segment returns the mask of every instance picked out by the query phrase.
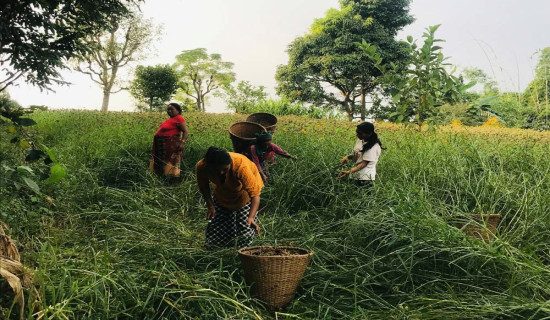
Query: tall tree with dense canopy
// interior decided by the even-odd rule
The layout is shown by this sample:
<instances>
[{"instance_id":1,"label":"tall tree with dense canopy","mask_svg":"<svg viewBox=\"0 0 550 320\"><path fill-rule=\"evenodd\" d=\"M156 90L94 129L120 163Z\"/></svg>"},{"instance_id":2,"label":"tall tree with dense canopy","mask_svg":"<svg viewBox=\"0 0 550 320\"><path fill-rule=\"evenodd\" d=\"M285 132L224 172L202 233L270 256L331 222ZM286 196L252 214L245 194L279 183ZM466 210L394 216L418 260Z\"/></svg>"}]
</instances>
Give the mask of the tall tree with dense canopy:
<instances>
[{"instance_id":1,"label":"tall tree with dense canopy","mask_svg":"<svg viewBox=\"0 0 550 320\"><path fill-rule=\"evenodd\" d=\"M153 25L151 21L144 19L139 15L135 14L130 17L113 23L114 27L103 33L98 33L88 37L85 41L87 42L90 49L88 52L77 56L75 70L88 75L96 83L100 85L103 91L103 98L101 111L107 111L111 94L119 92L125 88L119 85L117 76L119 75L120 69L132 62L138 61L144 58L147 51L154 38L159 34L159 29Z\"/></svg>"},{"instance_id":2,"label":"tall tree with dense canopy","mask_svg":"<svg viewBox=\"0 0 550 320\"><path fill-rule=\"evenodd\" d=\"M128 5L141 2L141 0L52 0L46 1L30 0L1 0L0 5L0 93L19 79L25 79L27 83L48 89L52 84L63 83L58 70L65 68L66 60L87 51L89 47L86 38L90 35L102 30L109 29L111 21L116 21L129 14Z\"/></svg>"},{"instance_id":3,"label":"tall tree with dense canopy","mask_svg":"<svg viewBox=\"0 0 550 320\"><path fill-rule=\"evenodd\" d=\"M219 89L227 87L235 81L235 75L232 69L234 63L222 61L221 55L216 53L208 54L206 48L196 48L198 49L186 50L176 57L176 62L173 66L177 73L179 78L179 87L178 91L186 96L190 97L196 101L197 110L205 112L205 103L208 95L215 92Z\"/></svg>"},{"instance_id":4,"label":"tall tree with dense canopy","mask_svg":"<svg viewBox=\"0 0 550 320\"><path fill-rule=\"evenodd\" d=\"M172 94L174 94L177 88L177 76L173 69L168 65L159 65L155 66L137 66L135 73L135 78L130 88L130 91L133 96L140 101L148 104L151 111L155 110L159 111L165 101L169 100Z\"/></svg>"},{"instance_id":5,"label":"tall tree with dense canopy","mask_svg":"<svg viewBox=\"0 0 550 320\"><path fill-rule=\"evenodd\" d=\"M264 91L265 87L261 86L256 87L252 85L249 81L241 81L234 87L230 86L225 90L227 98L227 107L230 109L240 113L250 113L250 109L251 110L262 101L266 100L268 94Z\"/></svg>"},{"instance_id":6,"label":"tall tree with dense canopy","mask_svg":"<svg viewBox=\"0 0 550 320\"><path fill-rule=\"evenodd\" d=\"M550 99L550 47L546 47L540 51L539 60L535 69L535 78L530 83L524 92L522 100L523 99L524 104L531 108L535 111L541 113L545 107L550 105L549 101Z\"/></svg>"},{"instance_id":7,"label":"tall tree with dense canopy","mask_svg":"<svg viewBox=\"0 0 550 320\"><path fill-rule=\"evenodd\" d=\"M391 61L397 64L405 58L406 54L402 49L402 45L394 39L398 31L413 21L408 12L410 0L341 0L339 9L330 9L324 18L315 20L307 34L295 39L288 47L289 63L278 67L276 78L278 82L277 93L292 100L307 102L312 104L337 106L351 118L359 112L363 120L366 115L366 98L376 87L375 79L381 73L357 44L363 40L374 44L378 47L385 61Z\"/></svg>"}]
</instances>

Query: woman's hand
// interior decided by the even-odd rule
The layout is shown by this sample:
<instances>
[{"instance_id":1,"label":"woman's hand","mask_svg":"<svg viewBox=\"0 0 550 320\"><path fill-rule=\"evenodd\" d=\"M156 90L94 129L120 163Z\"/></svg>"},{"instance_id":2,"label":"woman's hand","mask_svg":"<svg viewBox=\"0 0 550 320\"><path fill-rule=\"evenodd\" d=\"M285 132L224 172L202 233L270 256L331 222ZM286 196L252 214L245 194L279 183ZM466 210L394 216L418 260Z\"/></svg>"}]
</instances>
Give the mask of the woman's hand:
<instances>
[{"instance_id":1,"label":"woman's hand","mask_svg":"<svg viewBox=\"0 0 550 320\"><path fill-rule=\"evenodd\" d=\"M178 144L178 151L183 151L184 148L186 143L186 140L181 140Z\"/></svg>"},{"instance_id":2,"label":"woman's hand","mask_svg":"<svg viewBox=\"0 0 550 320\"><path fill-rule=\"evenodd\" d=\"M348 158L350 157L346 156L344 157L340 160L340 164L344 164L348 162L347 161L350 159Z\"/></svg>"},{"instance_id":3,"label":"woman's hand","mask_svg":"<svg viewBox=\"0 0 550 320\"><path fill-rule=\"evenodd\" d=\"M258 235L259 235L260 231L260 227L259 226L256 222L252 220L251 222L247 221L247 224L255 229L255 234Z\"/></svg>"},{"instance_id":4,"label":"woman's hand","mask_svg":"<svg viewBox=\"0 0 550 320\"><path fill-rule=\"evenodd\" d=\"M351 170L342 170L344 171L340 171L340 175L338 177L339 179L347 176L351 173Z\"/></svg>"},{"instance_id":5,"label":"woman's hand","mask_svg":"<svg viewBox=\"0 0 550 320\"><path fill-rule=\"evenodd\" d=\"M268 177L265 173L261 172L260 172L262 180L264 181L262 182L266 182L268 179Z\"/></svg>"},{"instance_id":6,"label":"woman's hand","mask_svg":"<svg viewBox=\"0 0 550 320\"><path fill-rule=\"evenodd\" d=\"M207 220L213 220L215 218L216 214L216 210L215 206L208 206L207 213Z\"/></svg>"}]
</instances>

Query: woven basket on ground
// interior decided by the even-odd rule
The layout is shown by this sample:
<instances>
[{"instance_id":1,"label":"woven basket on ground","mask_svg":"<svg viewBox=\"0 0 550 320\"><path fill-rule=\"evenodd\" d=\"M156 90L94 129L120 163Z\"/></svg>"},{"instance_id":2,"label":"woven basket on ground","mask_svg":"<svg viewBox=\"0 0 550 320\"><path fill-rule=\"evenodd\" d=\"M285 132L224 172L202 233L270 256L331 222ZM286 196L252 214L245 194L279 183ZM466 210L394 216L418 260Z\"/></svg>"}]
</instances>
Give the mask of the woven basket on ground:
<instances>
[{"instance_id":1,"label":"woven basket on ground","mask_svg":"<svg viewBox=\"0 0 550 320\"><path fill-rule=\"evenodd\" d=\"M243 266L245 279L247 284L251 285L252 294L264 301L273 309L279 309L285 306L293 299L297 286L305 271L311 259L313 252L300 248L285 246L258 246L242 248L238 252Z\"/></svg>"},{"instance_id":2,"label":"woven basket on ground","mask_svg":"<svg viewBox=\"0 0 550 320\"><path fill-rule=\"evenodd\" d=\"M474 214L468 217L464 217L456 222L457 227L459 228L466 234L473 237L479 238L487 242L494 238L500 218L500 214Z\"/></svg>"},{"instance_id":3,"label":"woven basket on ground","mask_svg":"<svg viewBox=\"0 0 550 320\"><path fill-rule=\"evenodd\" d=\"M261 125L266 128L267 132L274 133L276 128L277 123L277 119L274 115L267 113L254 113L247 117L246 121L251 122L257 123Z\"/></svg>"},{"instance_id":4,"label":"woven basket on ground","mask_svg":"<svg viewBox=\"0 0 550 320\"><path fill-rule=\"evenodd\" d=\"M239 122L235 123L230 126L229 131L234 150L235 152L240 153L246 153L250 144L255 140L255 133L265 133L266 129L261 125L256 123L250 122Z\"/></svg>"}]
</instances>

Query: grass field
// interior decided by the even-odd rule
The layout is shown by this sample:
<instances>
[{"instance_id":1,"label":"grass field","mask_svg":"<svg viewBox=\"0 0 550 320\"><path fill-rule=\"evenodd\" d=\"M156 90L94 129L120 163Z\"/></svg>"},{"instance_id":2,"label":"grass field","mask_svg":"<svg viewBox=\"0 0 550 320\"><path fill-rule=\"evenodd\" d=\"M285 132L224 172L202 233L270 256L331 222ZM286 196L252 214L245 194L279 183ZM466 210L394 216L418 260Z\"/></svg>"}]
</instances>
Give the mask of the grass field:
<instances>
[{"instance_id":1,"label":"grass field","mask_svg":"<svg viewBox=\"0 0 550 320\"><path fill-rule=\"evenodd\" d=\"M43 194L38 197L27 189L15 190L7 180L0 187L0 219L10 225L12 238L17 238L24 264L36 270L36 279L42 296L40 316L44 319L472 319L550 319L550 133L505 128L449 126L423 132L389 123L377 124L377 130L386 149L381 155L375 187L369 194L346 181L336 179L335 164L354 146L354 124L335 120L315 120L298 117L280 117L274 142L300 159L294 162L281 158L272 169L273 177L263 192L259 216L262 232L254 244L289 244L311 249L315 254L293 302L281 313L271 313L248 293L235 250L204 251L205 209L194 180L194 165L211 145L232 149L227 128L245 115L185 114L191 135L183 155L183 183L169 187L147 170L153 133L165 118L165 114L57 111L34 113L36 139L50 147L67 170L67 176L56 184L39 183ZM476 213L498 213L503 216L495 239L490 244L465 235L451 223L454 219ZM8 142L14 135L1 125L1 164L23 164L22 148ZM15 309L3 298L0 316L15 318ZM45 165L32 164L37 173ZM45 196L53 198L53 204L46 203Z\"/></svg>"}]
</instances>

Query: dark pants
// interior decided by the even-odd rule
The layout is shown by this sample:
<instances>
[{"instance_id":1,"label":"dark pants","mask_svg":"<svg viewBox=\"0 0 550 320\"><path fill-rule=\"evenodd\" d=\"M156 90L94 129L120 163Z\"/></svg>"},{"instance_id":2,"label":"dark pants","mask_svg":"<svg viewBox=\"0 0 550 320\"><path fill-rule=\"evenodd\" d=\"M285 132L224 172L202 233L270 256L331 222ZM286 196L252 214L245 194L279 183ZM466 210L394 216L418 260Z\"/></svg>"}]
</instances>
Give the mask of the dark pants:
<instances>
[{"instance_id":1,"label":"dark pants","mask_svg":"<svg viewBox=\"0 0 550 320\"><path fill-rule=\"evenodd\" d=\"M373 186L373 181L371 180L359 180L355 179L353 180L355 184L356 185L363 188L368 189L372 188Z\"/></svg>"}]
</instances>

